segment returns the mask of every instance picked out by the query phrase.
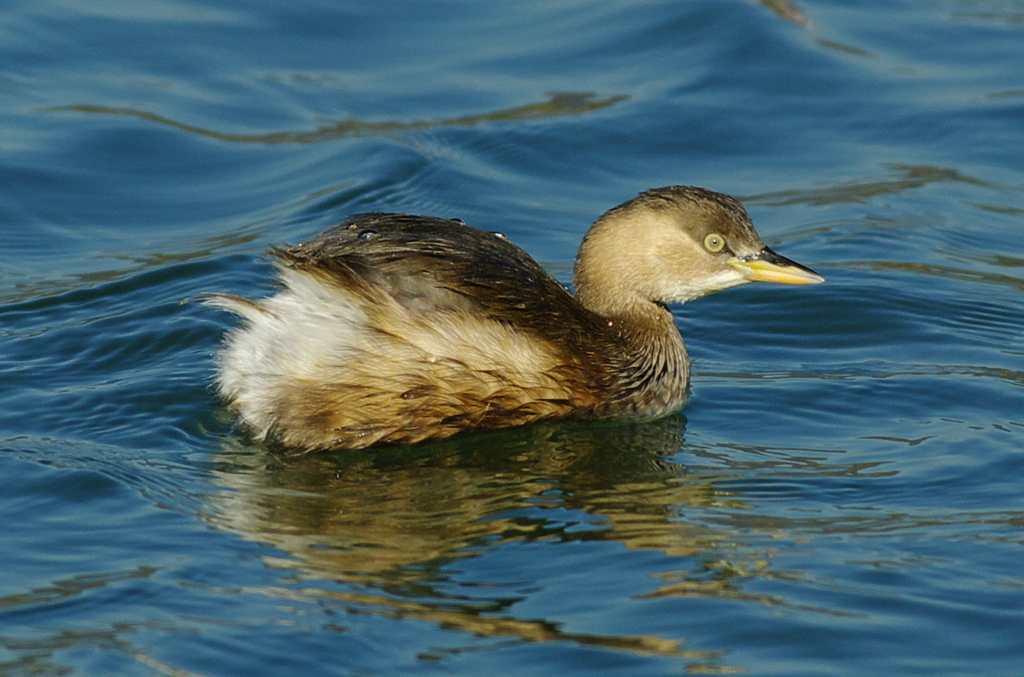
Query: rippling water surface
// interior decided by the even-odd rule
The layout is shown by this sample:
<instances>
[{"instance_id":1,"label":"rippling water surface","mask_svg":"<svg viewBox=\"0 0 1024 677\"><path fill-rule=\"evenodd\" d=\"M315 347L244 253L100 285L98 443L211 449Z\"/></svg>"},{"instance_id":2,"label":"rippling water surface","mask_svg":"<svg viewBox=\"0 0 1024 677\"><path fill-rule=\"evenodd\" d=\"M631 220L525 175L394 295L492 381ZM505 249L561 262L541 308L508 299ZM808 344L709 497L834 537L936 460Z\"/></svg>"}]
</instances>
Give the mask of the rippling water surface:
<instances>
[{"instance_id":1,"label":"rippling water surface","mask_svg":"<svg viewBox=\"0 0 1024 677\"><path fill-rule=\"evenodd\" d=\"M13 0L0 13L0 675L662 675L691 673L773 675L1019 675L1024 661L1024 183L1024 1L798 2L588 0L383 2L177 0ZM407 448L287 459L245 443L209 389L213 355L232 318L187 301L206 291L269 294L268 245L298 242L353 212L399 210L450 216L508 235L568 283L577 243L594 217L644 188L678 183L700 185L741 197L769 245L826 275L828 284L797 289L750 284L675 310L696 365L692 401L682 414L650 423L539 426Z\"/></svg>"}]
</instances>

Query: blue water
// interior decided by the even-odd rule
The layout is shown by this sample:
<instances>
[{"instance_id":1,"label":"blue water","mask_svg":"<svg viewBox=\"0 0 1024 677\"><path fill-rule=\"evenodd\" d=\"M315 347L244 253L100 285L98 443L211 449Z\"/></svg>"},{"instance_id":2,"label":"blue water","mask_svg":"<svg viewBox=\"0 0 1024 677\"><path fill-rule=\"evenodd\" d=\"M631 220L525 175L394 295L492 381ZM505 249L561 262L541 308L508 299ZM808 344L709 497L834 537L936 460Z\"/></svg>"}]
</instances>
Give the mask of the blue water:
<instances>
[{"instance_id":1,"label":"blue water","mask_svg":"<svg viewBox=\"0 0 1024 677\"><path fill-rule=\"evenodd\" d=\"M1019 675L1024 659L1024 5L1020 0L799 2L586 0L330 3L313 0L10 0L0 8L0 631L0 675L675 675ZM210 389L213 354L233 318L189 301L204 292L271 293L268 246L298 242L353 212L398 210L453 217L508 235L568 284L577 243L594 217L642 189L692 183L740 197L769 246L823 273L829 283L800 289L749 284L675 310L695 363L692 401L682 414L650 423L546 425L385 451L283 458L244 441Z\"/></svg>"}]
</instances>

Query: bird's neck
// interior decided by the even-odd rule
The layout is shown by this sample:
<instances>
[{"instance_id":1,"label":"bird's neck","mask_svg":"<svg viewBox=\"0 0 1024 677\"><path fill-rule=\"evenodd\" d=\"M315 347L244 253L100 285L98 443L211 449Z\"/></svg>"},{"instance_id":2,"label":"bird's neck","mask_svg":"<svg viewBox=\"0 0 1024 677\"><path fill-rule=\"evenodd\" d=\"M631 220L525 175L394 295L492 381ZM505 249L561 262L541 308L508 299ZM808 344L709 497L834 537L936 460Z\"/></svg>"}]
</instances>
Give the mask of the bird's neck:
<instances>
[{"instance_id":1,"label":"bird's neck","mask_svg":"<svg viewBox=\"0 0 1024 677\"><path fill-rule=\"evenodd\" d=\"M625 414L648 418L657 417L680 409L687 399L689 383L689 360L682 337L668 308L660 303L637 299L632 303L624 303L612 311L606 309L601 314L621 340L622 352L615 359L612 367L617 376L609 398L611 408Z\"/></svg>"}]
</instances>

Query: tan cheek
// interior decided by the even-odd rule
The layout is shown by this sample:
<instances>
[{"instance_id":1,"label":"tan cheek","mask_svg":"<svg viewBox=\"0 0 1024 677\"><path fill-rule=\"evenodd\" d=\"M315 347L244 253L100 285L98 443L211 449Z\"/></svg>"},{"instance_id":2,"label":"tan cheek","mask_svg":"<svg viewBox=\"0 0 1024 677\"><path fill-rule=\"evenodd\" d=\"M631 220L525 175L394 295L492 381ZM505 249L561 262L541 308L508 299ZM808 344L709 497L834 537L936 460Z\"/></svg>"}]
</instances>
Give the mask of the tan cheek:
<instances>
[{"instance_id":1,"label":"tan cheek","mask_svg":"<svg viewBox=\"0 0 1024 677\"><path fill-rule=\"evenodd\" d=\"M665 248L666 255L664 259L670 274L674 277L690 273L704 267L700 264L707 259L708 254L702 247L689 238L684 236L675 237L671 242L665 242Z\"/></svg>"},{"instance_id":2,"label":"tan cheek","mask_svg":"<svg viewBox=\"0 0 1024 677\"><path fill-rule=\"evenodd\" d=\"M632 280L636 288L646 296L658 296L669 282L678 278L685 258L681 251L678 239L668 236L661 236L656 238L649 237L642 247L634 247L634 255L621 268L622 278Z\"/></svg>"}]
</instances>

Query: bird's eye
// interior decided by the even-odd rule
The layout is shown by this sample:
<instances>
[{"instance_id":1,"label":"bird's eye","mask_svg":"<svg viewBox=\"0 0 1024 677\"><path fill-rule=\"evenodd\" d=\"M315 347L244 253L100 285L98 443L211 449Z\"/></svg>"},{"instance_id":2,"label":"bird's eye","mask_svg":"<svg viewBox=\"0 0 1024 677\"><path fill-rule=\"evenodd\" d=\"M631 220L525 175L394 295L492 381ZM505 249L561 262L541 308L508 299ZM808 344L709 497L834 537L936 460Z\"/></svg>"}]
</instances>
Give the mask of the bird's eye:
<instances>
[{"instance_id":1,"label":"bird's eye","mask_svg":"<svg viewBox=\"0 0 1024 677\"><path fill-rule=\"evenodd\" d=\"M725 241L723 237L715 232L706 236L704 240L704 245L708 251L715 253L719 252L725 247Z\"/></svg>"}]
</instances>

